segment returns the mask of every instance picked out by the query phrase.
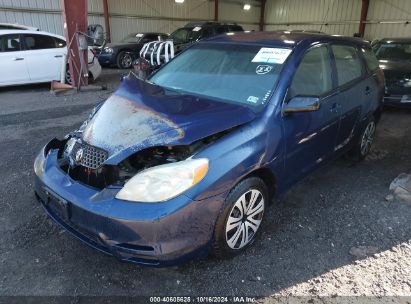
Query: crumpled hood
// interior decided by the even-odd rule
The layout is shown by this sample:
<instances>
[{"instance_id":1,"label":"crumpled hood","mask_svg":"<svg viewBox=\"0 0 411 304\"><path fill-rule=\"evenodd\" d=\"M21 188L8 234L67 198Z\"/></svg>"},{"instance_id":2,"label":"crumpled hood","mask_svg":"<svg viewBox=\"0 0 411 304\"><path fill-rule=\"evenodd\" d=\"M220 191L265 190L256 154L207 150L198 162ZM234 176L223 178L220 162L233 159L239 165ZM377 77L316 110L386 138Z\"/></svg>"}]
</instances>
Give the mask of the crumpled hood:
<instances>
[{"instance_id":1,"label":"crumpled hood","mask_svg":"<svg viewBox=\"0 0 411 304\"><path fill-rule=\"evenodd\" d=\"M247 107L198 97L190 95L168 94L160 87L138 79L132 76L124 78L119 88L111 97L107 99L85 128L82 137L85 142L108 151L109 157L105 164L116 164L136 152L149 147L189 144L197 140L248 122L255 118L255 114Z\"/></svg>"}]
</instances>

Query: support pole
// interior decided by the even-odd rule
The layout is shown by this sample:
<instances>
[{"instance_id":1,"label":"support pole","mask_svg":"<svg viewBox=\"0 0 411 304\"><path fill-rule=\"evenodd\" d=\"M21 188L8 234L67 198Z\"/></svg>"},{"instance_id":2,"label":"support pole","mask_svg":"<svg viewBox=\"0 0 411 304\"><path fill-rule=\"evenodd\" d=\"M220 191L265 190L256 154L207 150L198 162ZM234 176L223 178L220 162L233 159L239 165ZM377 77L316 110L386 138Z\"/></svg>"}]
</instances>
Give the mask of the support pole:
<instances>
[{"instance_id":1,"label":"support pole","mask_svg":"<svg viewBox=\"0 0 411 304\"><path fill-rule=\"evenodd\" d=\"M105 29L107 42L111 42L110 22L109 17L109 13L108 0L102 0L103 2L104 17L105 21Z\"/></svg>"},{"instance_id":2,"label":"support pole","mask_svg":"<svg viewBox=\"0 0 411 304\"><path fill-rule=\"evenodd\" d=\"M369 0L362 0L361 14L360 18L359 31L360 37L364 37L366 23L369 5Z\"/></svg>"},{"instance_id":3,"label":"support pole","mask_svg":"<svg viewBox=\"0 0 411 304\"><path fill-rule=\"evenodd\" d=\"M265 19L265 12L266 0L261 0L260 18L259 25L259 29L260 31L264 31Z\"/></svg>"},{"instance_id":4,"label":"support pole","mask_svg":"<svg viewBox=\"0 0 411 304\"><path fill-rule=\"evenodd\" d=\"M61 0L61 4L64 21L64 28L67 45L69 47L70 42L72 41L68 55L69 60L68 60L71 78L72 78L74 87L79 87L79 83L86 85L88 84L88 77L83 73L79 73L81 65L81 61L87 65L88 59L87 51L78 52L77 37L76 32L80 31L86 34L87 30L87 0ZM79 57L83 55L83 60ZM87 71L87 66L85 68Z\"/></svg>"},{"instance_id":5,"label":"support pole","mask_svg":"<svg viewBox=\"0 0 411 304\"><path fill-rule=\"evenodd\" d=\"M219 17L219 0L214 0L214 5L215 3L214 10L214 20L217 21L218 21Z\"/></svg>"}]
</instances>

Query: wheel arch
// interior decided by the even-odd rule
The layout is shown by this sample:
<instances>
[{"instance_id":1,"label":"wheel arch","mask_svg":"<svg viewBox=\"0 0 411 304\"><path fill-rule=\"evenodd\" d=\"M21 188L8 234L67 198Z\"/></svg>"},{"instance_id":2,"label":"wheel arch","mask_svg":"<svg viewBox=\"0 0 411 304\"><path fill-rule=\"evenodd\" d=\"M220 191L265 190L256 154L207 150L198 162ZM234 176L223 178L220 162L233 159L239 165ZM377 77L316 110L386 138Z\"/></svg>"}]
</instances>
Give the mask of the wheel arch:
<instances>
[{"instance_id":1,"label":"wheel arch","mask_svg":"<svg viewBox=\"0 0 411 304\"><path fill-rule=\"evenodd\" d=\"M269 202L271 202L275 195L276 191L277 180L273 172L268 168L262 167L250 172L250 173L243 177L242 181L243 180L250 177L257 177L261 179L265 184L267 188L269 196Z\"/></svg>"}]
</instances>

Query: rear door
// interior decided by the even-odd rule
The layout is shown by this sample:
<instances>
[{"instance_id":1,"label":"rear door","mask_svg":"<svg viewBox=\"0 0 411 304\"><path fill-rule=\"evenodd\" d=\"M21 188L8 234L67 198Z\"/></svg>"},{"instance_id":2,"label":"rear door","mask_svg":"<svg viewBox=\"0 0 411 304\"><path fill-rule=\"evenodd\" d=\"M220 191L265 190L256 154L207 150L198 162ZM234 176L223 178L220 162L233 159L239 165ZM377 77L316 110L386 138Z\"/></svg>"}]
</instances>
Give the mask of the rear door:
<instances>
[{"instance_id":1,"label":"rear door","mask_svg":"<svg viewBox=\"0 0 411 304\"><path fill-rule=\"evenodd\" d=\"M340 98L339 105L341 113L340 123L335 150L337 151L349 146L346 146L354 136L357 127L358 127L363 105L364 105L364 98L370 94L371 94L371 88L364 79L366 71L358 50L355 46L334 44L331 48L332 48L337 76L337 82L340 93L339 94Z\"/></svg>"},{"instance_id":2,"label":"rear door","mask_svg":"<svg viewBox=\"0 0 411 304\"><path fill-rule=\"evenodd\" d=\"M369 94L365 94L365 104L366 110L370 111L374 111L382 105L384 94L384 78L382 70L380 70L378 60L375 55L370 48L362 47L361 52L366 63L367 68L368 72L366 80L365 80L369 89Z\"/></svg>"},{"instance_id":3,"label":"rear door","mask_svg":"<svg viewBox=\"0 0 411 304\"><path fill-rule=\"evenodd\" d=\"M328 46L326 44L313 47L306 52L295 73L291 84L288 90L287 99L289 101L294 97L301 96L306 97L311 96L320 98L320 107L317 111L292 113L283 115L283 123L286 142L286 153L285 166L287 173L287 184L293 184L330 158L334 150L336 137L338 132L339 119L340 113L338 107L339 98L338 93L334 88L332 63Z\"/></svg>"},{"instance_id":4,"label":"rear door","mask_svg":"<svg viewBox=\"0 0 411 304\"><path fill-rule=\"evenodd\" d=\"M61 76L60 74L63 62L63 56L66 52L66 47L61 47L57 42L55 37L42 34L31 34L24 34L24 41L25 45L28 71L31 80L40 82L43 81L60 80Z\"/></svg>"},{"instance_id":5,"label":"rear door","mask_svg":"<svg viewBox=\"0 0 411 304\"><path fill-rule=\"evenodd\" d=\"M24 51L22 51L22 42L20 34L6 34L6 35L0 35L0 85L17 84L27 83L30 80L26 64L26 57Z\"/></svg>"}]
</instances>

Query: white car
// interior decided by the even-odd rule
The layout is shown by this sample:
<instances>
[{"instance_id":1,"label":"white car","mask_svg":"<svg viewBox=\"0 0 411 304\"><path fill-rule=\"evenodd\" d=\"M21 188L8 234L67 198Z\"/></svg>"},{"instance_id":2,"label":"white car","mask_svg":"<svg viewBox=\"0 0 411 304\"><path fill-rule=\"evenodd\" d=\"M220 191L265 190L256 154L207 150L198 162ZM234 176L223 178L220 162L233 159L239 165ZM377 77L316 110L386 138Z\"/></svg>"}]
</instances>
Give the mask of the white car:
<instances>
[{"instance_id":1,"label":"white car","mask_svg":"<svg viewBox=\"0 0 411 304\"><path fill-rule=\"evenodd\" d=\"M65 55L67 55L67 50L65 38L61 36L45 32L26 30L0 30L0 86L47 82L55 80L61 81L61 72ZM95 80L101 73L101 67L91 47L89 47L88 56L88 68L90 76ZM70 75L68 71L66 74L66 81L70 83Z\"/></svg>"}]
</instances>

